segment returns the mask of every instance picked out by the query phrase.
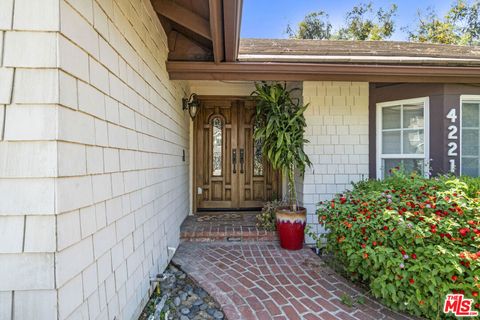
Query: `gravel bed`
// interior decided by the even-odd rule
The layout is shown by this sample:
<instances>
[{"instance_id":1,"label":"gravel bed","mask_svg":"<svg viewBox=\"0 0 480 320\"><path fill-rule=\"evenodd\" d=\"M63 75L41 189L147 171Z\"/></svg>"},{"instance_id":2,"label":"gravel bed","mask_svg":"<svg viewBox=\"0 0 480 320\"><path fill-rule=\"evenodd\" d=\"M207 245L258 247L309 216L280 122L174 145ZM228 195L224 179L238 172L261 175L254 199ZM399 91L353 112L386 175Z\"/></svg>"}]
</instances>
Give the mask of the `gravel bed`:
<instances>
[{"instance_id":1,"label":"gravel bed","mask_svg":"<svg viewBox=\"0 0 480 320\"><path fill-rule=\"evenodd\" d=\"M172 264L170 264L162 275L159 275L160 282L140 316L138 320L159 320L174 319L187 320L191 319L198 320L209 319L218 320L225 319L224 313L218 303L203 289L199 286L181 270Z\"/></svg>"}]
</instances>

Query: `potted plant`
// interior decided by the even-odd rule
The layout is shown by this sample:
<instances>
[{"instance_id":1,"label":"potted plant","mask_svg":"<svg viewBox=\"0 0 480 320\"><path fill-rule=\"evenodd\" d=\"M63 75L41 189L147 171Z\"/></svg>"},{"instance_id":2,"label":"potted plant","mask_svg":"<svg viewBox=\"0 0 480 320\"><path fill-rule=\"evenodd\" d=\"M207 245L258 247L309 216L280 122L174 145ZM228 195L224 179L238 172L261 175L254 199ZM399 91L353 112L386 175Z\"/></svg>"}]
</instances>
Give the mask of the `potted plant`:
<instances>
[{"instance_id":1,"label":"potted plant","mask_svg":"<svg viewBox=\"0 0 480 320\"><path fill-rule=\"evenodd\" d=\"M306 166L312 164L302 148L308 141L303 138L306 125L304 113L308 105L303 106L298 99L292 98L292 92L299 89L287 89L286 83L282 84L277 82L262 82L255 84L256 89L251 95L257 98L256 111L256 123L254 135L254 139L261 141L263 154L275 170L280 170L287 179L288 183L288 206L280 207L276 210L276 221L281 247L290 250L300 250L303 246L305 225L306 227L306 210L298 205L295 178L297 173L303 176Z\"/></svg>"}]
</instances>

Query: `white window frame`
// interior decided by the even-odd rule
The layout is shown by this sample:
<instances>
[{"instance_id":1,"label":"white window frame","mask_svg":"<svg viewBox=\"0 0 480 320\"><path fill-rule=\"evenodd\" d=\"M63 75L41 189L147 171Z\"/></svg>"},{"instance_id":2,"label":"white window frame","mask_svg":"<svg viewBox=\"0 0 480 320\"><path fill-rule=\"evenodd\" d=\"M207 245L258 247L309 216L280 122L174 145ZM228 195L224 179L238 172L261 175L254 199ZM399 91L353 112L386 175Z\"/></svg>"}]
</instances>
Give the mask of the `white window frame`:
<instances>
[{"instance_id":1,"label":"white window frame","mask_svg":"<svg viewBox=\"0 0 480 320\"><path fill-rule=\"evenodd\" d=\"M424 176L429 177L429 144L430 140L429 135L429 126L430 122L429 111L429 97L422 97L410 99L398 100L379 103L376 104L376 156L377 178L380 179L384 179L382 159L419 159L424 160ZM418 103L424 103L424 155L406 154L382 154L382 109L385 107L389 107L406 104L415 104ZM401 115L401 124L403 121L403 112Z\"/></svg>"},{"instance_id":2,"label":"white window frame","mask_svg":"<svg viewBox=\"0 0 480 320\"><path fill-rule=\"evenodd\" d=\"M463 134L463 102L468 101L478 101L480 104L480 95L461 95L460 98L460 116L459 114L460 119L459 124L460 122L459 129L460 133L459 136L459 172L458 170L459 175L462 175L462 168L463 148L462 150L463 144L462 138Z\"/></svg>"}]
</instances>

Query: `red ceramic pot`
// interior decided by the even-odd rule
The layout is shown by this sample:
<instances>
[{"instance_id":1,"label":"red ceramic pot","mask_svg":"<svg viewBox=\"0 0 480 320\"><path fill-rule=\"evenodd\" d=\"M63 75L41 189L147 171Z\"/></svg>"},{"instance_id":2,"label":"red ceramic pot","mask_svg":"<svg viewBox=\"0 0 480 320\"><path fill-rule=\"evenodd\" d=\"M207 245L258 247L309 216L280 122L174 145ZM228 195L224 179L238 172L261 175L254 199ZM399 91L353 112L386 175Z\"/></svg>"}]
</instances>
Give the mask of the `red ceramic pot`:
<instances>
[{"instance_id":1,"label":"red ceramic pot","mask_svg":"<svg viewBox=\"0 0 480 320\"><path fill-rule=\"evenodd\" d=\"M304 240L304 234L306 223L306 209L300 206L297 211L293 211L288 207L277 208L276 215L276 224L279 236L280 242L281 247L288 250L299 250L303 248Z\"/></svg>"}]
</instances>

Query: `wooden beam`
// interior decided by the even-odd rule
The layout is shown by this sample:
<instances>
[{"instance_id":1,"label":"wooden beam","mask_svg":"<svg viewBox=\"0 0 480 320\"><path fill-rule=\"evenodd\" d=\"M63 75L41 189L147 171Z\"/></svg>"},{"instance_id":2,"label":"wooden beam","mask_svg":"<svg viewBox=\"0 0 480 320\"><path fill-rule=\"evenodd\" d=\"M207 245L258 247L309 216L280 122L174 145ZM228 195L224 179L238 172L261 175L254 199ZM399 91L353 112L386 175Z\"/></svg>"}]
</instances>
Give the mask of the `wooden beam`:
<instances>
[{"instance_id":1,"label":"wooden beam","mask_svg":"<svg viewBox=\"0 0 480 320\"><path fill-rule=\"evenodd\" d=\"M449 67L427 66L392 65L332 64L294 63L236 62L231 63L227 62L218 64L211 62L175 62L171 61L166 64L171 80L260 80L321 81L357 81L380 82L463 83L480 83L480 67Z\"/></svg>"},{"instance_id":2,"label":"wooden beam","mask_svg":"<svg viewBox=\"0 0 480 320\"><path fill-rule=\"evenodd\" d=\"M171 31L168 36L169 43L169 47L168 60L173 61L212 61L213 57L212 50L204 47L200 44L180 33L176 31Z\"/></svg>"},{"instance_id":3,"label":"wooden beam","mask_svg":"<svg viewBox=\"0 0 480 320\"><path fill-rule=\"evenodd\" d=\"M210 40L212 39L210 31L210 24L208 20L180 5L170 0L156 0L153 4L154 9L159 15L163 16L201 36L205 38Z\"/></svg>"},{"instance_id":4,"label":"wooden beam","mask_svg":"<svg viewBox=\"0 0 480 320\"><path fill-rule=\"evenodd\" d=\"M223 4L222 0L209 0L210 22L210 30L212 38L213 49L214 59L215 63L219 63L224 60L224 44L223 21L223 13L222 8Z\"/></svg>"},{"instance_id":5,"label":"wooden beam","mask_svg":"<svg viewBox=\"0 0 480 320\"><path fill-rule=\"evenodd\" d=\"M240 33L240 29L242 9L242 0L223 0L223 13L224 29L225 51L225 60L228 62L235 62L237 58L239 46Z\"/></svg>"}]
</instances>

